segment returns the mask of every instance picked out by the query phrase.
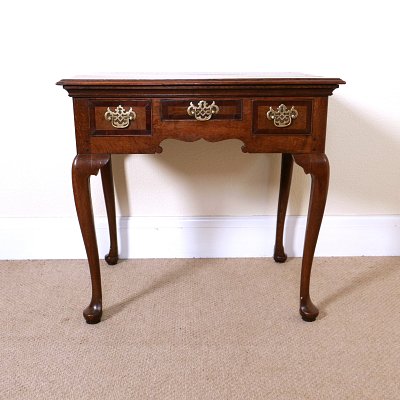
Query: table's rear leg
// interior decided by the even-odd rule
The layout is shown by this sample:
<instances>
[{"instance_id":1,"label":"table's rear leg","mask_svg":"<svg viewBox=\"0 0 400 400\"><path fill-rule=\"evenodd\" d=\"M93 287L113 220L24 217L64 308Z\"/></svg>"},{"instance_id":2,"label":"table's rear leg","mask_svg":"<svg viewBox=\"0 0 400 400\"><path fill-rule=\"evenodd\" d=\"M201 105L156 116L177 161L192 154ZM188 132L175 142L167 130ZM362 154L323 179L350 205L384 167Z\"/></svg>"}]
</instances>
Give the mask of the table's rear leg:
<instances>
[{"instance_id":1,"label":"table's rear leg","mask_svg":"<svg viewBox=\"0 0 400 400\"><path fill-rule=\"evenodd\" d=\"M106 154L96 154L94 155L77 155L74 160L72 168L72 180L75 203L79 222L87 254L91 278L92 288L92 296L90 304L83 312L86 322L92 324L100 322L102 313L102 300L101 279L99 265L99 259L97 243L94 222L90 189L90 175L98 175L98 171L108 163L110 159L110 155Z\"/></svg>"},{"instance_id":2,"label":"table's rear leg","mask_svg":"<svg viewBox=\"0 0 400 400\"><path fill-rule=\"evenodd\" d=\"M293 159L291 154L282 153L281 169L280 188L279 195L277 216L276 237L274 251L274 261L281 263L286 262L287 256L284 250L283 241L283 237L285 221L292 176L293 164Z\"/></svg>"},{"instance_id":3,"label":"table's rear leg","mask_svg":"<svg viewBox=\"0 0 400 400\"><path fill-rule=\"evenodd\" d=\"M309 292L311 269L316 245L325 207L329 183L329 162L326 154L302 154L293 156L295 162L303 168L306 174L310 174L312 179L310 198L302 263L300 294L300 313L304 321L314 321L318 315L319 311L312 302L310 298Z\"/></svg>"},{"instance_id":4,"label":"table's rear leg","mask_svg":"<svg viewBox=\"0 0 400 400\"><path fill-rule=\"evenodd\" d=\"M105 255L105 261L110 265L115 265L118 261L118 252L117 235L116 222L115 201L113 180L111 158L110 158L109 162L101 168L101 175L106 208L108 221L110 241L110 248L109 253Z\"/></svg>"}]
</instances>

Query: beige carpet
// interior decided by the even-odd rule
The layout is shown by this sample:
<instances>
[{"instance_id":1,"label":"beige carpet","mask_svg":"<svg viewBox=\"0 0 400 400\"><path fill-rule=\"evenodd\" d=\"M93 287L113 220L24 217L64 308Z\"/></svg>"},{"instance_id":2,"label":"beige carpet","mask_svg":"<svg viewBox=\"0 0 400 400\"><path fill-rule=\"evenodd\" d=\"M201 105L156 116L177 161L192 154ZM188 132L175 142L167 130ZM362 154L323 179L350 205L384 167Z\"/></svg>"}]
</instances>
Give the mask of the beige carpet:
<instances>
[{"instance_id":1,"label":"beige carpet","mask_svg":"<svg viewBox=\"0 0 400 400\"><path fill-rule=\"evenodd\" d=\"M97 325L87 325L82 318L82 310L89 300L89 280L86 261L0 261L0 399L203 399L319 399L400 399L400 258L360 258L321 258L315 260L312 281L312 298L322 311L315 323L304 323L297 314L300 259L291 259L283 266L266 259L135 260L123 261L113 267L102 264L105 311L103 321Z\"/></svg>"}]
</instances>

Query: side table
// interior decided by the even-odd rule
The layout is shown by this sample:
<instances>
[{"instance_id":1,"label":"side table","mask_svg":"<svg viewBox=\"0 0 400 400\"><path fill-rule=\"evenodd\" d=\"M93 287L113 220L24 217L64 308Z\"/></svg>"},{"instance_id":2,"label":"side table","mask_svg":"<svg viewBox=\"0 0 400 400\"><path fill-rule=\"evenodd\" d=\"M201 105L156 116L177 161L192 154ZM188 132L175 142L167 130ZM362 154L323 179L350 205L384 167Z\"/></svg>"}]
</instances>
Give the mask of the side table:
<instances>
[{"instance_id":1,"label":"side table","mask_svg":"<svg viewBox=\"0 0 400 400\"><path fill-rule=\"evenodd\" d=\"M294 162L303 168L304 172L311 175L312 182L301 272L300 293L300 314L304 321L314 321L318 315L318 310L311 300L309 292L311 268L326 201L329 179L329 163L325 151L325 145L328 98L339 85L346 82L337 78L326 78L297 74L223 74L171 75L118 74L107 76L86 76L60 80L57 84L62 85L73 99L77 153L72 166L72 181L76 208L89 263L92 287L92 297L89 305L83 313L87 323L100 323L102 312L102 294L98 252L92 207L89 178L100 171L102 180L110 233L110 250L105 259L109 265L117 264L118 256L115 205L111 159L111 154L127 154L160 153L162 140L169 138L187 141L202 139L213 142L229 139L238 139L243 142L242 151L250 153L282 153L281 173L274 258L276 262L282 263L286 261L283 243L284 226Z\"/></svg>"}]
</instances>

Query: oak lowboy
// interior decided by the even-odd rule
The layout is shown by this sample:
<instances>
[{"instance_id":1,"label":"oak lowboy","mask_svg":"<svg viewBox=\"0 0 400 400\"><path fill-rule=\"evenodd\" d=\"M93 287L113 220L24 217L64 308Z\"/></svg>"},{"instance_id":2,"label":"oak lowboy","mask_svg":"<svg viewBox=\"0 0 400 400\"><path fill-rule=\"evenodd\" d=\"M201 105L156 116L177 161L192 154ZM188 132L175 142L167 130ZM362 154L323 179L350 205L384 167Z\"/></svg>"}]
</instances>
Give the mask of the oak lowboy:
<instances>
[{"instance_id":1,"label":"oak lowboy","mask_svg":"<svg viewBox=\"0 0 400 400\"><path fill-rule=\"evenodd\" d=\"M83 313L87 323L99 323L102 313L102 294L98 252L91 201L89 177L101 173L110 233L110 250L105 258L108 264L115 264L118 260L115 207L111 158L111 154L160 153L162 141L168 138L189 141L201 139L213 142L229 139L238 139L243 142L242 151L252 153L282 153L281 175L274 254L275 261L284 262L287 258L283 245L283 233L292 173L293 161L302 167L306 173L311 175L312 182L302 264L300 291L300 314L305 321L314 321L319 312L310 299L309 288L312 261L325 206L329 179L329 165L325 150L325 144L328 98L337 87L345 82L340 79L288 74L284 75L254 74L148 75L124 75L81 77L59 81L73 99L77 150L72 169L72 178L75 202L79 221L88 258L92 285L92 300Z\"/></svg>"}]
</instances>

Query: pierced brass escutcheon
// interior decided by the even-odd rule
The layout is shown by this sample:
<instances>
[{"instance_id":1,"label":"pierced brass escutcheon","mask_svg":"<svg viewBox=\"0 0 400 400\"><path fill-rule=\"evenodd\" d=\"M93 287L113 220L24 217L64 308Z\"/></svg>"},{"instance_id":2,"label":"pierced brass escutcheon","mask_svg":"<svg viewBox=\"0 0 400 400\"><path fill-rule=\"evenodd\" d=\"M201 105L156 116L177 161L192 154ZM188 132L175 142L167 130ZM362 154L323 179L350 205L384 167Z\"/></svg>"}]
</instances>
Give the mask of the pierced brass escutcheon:
<instances>
[{"instance_id":1,"label":"pierced brass escutcheon","mask_svg":"<svg viewBox=\"0 0 400 400\"><path fill-rule=\"evenodd\" d=\"M292 106L290 110L284 104L280 104L277 110L273 110L271 106L266 114L267 120L273 120L275 126L279 128L290 126L292 122L292 120L296 119L298 115L298 111Z\"/></svg>"},{"instance_id":2,"label":"pierced brass escutcheon","mask_svg":"<svg viewBox=\"0 0 400 400\"><path fill-rule=\"evenodd\" d=\"M106 120L111 121L112 126L119 129L126 128L129 126L131 120L135 120L136 118L136 113L132 110L132 106L127 112L122 105L117 106L114 111L111 111L109 107L108 107L106 112L104 115Z\"/></svg>"},{"instance_id":3,"label":"pierced brass escutcheon","mask_svg":"<svg viewBox=\"0 0 400 400\"><path fill-rule=\"evenodd\" d=\"M217 114L219 111L219 107L215 104L215 100L209 105L206 101L202 100L200 101L199 101L197 106L195 106L192 101L187 109L187 111L188 115L193 116L194 116L196 120L201 121L205 121L210 120L213 114Z\"/></svg>"}]
</instances>

